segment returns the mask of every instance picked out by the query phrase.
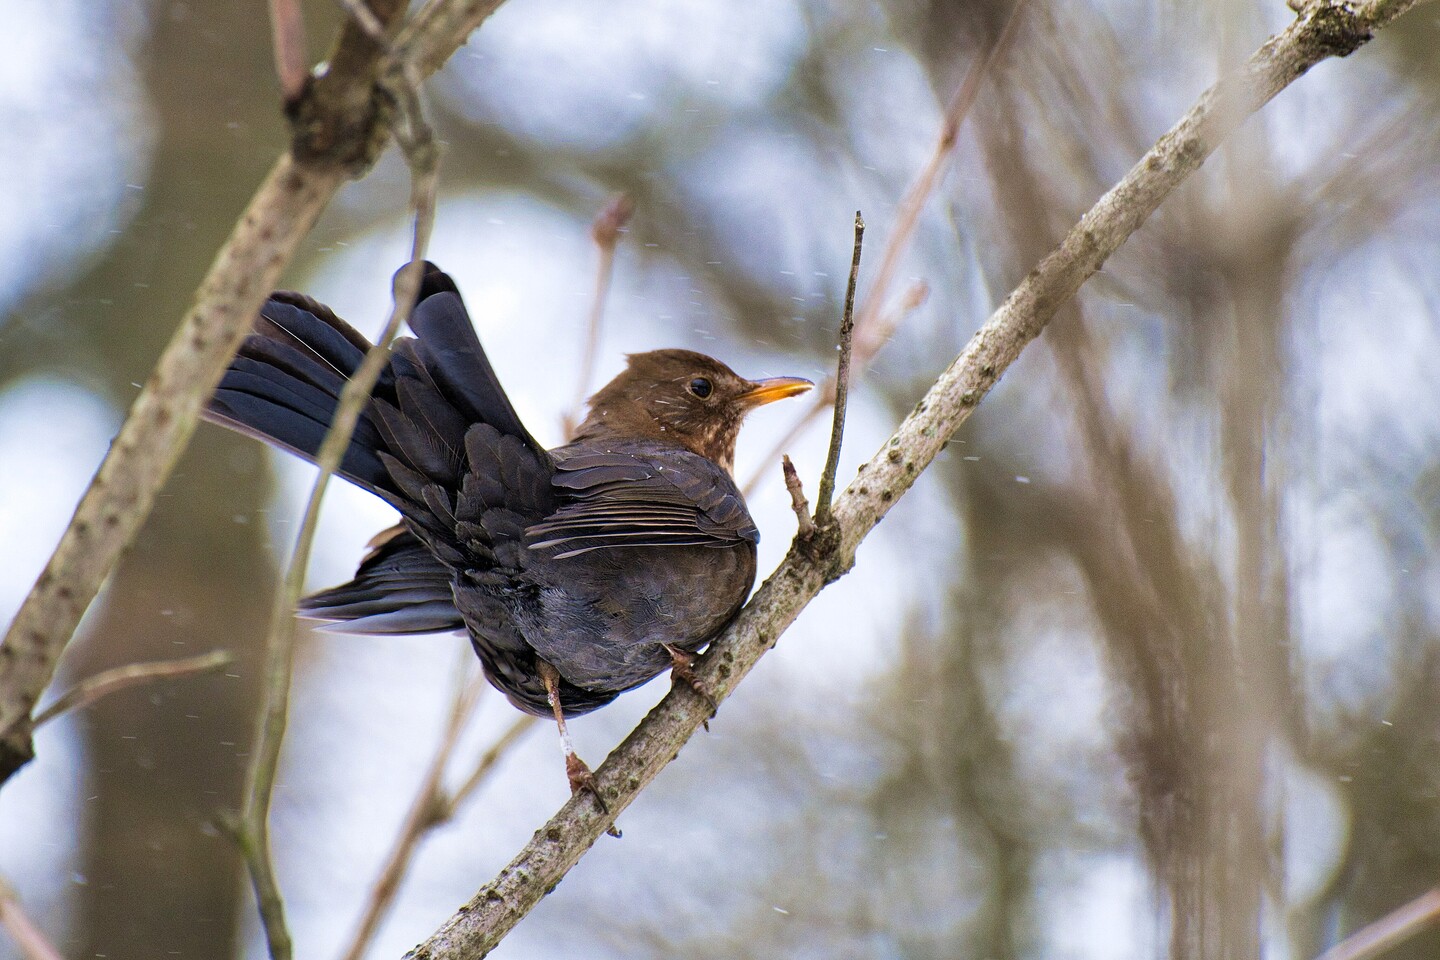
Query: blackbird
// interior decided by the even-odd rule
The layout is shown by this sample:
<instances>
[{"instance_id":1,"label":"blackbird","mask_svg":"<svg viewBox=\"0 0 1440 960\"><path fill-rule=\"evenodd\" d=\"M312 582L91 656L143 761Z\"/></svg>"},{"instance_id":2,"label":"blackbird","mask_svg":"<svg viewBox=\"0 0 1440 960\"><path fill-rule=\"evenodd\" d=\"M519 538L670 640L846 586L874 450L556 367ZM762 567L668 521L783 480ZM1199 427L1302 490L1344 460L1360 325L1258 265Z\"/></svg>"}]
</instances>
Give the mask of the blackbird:
<instances>
[{"instance_id":1,"label":"blackbird","mask_svg":"<svg viewBox=\"0 0 1440 960\"><path fill-rule=\"evenodd\" d=\"M547 452L523 426L485 355L453 279L428 261L410 322L415 338L399 338L361 416L337 473L395 507L402 522L375 536L352 581L302 599L299 613L359 635L466 631L489 681L523 712L553 715L559 726L572 790L593 785L588 770L571 749L564 719L590 712L668 669L693 682L688 663L737 613L754 583L759 534L731 474L737 433L745 416L757 406L807 391L813 384L800 378L744 379L715 359L689 350L667 349L629 355L628 368L590 398L588 415L570 442ZM302 293L276 292L268 299L209 403L206 418L314 461L345 384L372 345L327 307Z\"/></svg>"}]
</instances>

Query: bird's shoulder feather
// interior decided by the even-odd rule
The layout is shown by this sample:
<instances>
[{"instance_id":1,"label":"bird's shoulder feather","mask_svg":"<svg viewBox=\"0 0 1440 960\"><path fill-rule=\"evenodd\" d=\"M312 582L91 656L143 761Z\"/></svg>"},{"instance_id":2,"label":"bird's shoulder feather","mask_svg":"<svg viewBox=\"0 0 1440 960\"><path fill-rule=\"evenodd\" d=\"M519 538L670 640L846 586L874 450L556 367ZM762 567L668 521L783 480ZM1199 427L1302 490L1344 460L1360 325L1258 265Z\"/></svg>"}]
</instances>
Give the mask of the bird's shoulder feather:
<instances>
[{"instance_id":1,"label":"bird's shoulder feather","mask_svg":"<svg viewBox=\"0 0 1440 960\"><path fill-rule=\"evenodd\" d=\"M759 540L759 533L731 476L717 464L684 448L657 445L653 440L617 440L585 440L550 451L556 469L551 481L560 505L549 517L525 530L530 549L562 548L556 560L596 550L617 547L713 546L724 547Z\"/></svg>"}]
</instances>

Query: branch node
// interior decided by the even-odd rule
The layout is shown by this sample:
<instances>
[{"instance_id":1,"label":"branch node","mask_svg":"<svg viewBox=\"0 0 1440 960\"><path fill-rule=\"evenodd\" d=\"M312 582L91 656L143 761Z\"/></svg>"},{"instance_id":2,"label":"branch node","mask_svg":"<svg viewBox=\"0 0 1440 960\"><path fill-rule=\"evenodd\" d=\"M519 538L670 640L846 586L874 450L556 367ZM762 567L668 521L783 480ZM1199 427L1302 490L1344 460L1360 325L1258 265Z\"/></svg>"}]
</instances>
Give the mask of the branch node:
<instances>
[{"instance_id":1,"label":"branch node","mask_svg":"<svg viewBox=\"0 0 1440 960\"><path fill-rule=\"evenodd\" d=\"M801 479L789 456L785 454L782 459L782 467L785 485L791 496L792 506L797 519L797 537L802 540L810 539L817 528L809 513L809 503L805 496Z\"/></svg>"}]
</instances>

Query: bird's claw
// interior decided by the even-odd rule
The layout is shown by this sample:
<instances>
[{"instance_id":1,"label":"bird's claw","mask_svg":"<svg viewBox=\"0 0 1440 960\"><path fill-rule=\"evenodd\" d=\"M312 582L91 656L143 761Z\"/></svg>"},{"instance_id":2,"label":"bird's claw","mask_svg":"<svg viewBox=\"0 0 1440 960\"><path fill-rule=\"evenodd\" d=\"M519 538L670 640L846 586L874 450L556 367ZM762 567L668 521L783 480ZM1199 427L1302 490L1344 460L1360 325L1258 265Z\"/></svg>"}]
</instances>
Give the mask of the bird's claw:
<instances>
[{"instance_id":1,"label":"bird's claw","mask_svg":"<svg viewBox=\"0 0 1440 960\"><path fill-rule=\"evenodd\" d=\"M693 667L697 657L671 644L661 644L671 658L672 682L681 681L708 704L711 718L718 712L718 701L696 674ZM708 733L708 718L703 724Z\"/></svg>"},{"instance_id":2,"label":"bird's claw","mask_svg":"<svg viewBox=\"0 0 1440 960\"><path fill-rule=\"evenodd\" d=\"M572 794L587 792L592 795L603 812L608 813L608 806L598 790L593 772L584 761L574 754L565 757L567 775Z\"/></svg>"},{"instance_id":3,"label":"bird's claw","mask_svg":"<svg viewBox=\"0 0 1440 960\"><path fill-rule=\"evenodd\" d=\"M575 754L568 754L566 758L566 770L572 794L588 793L595 801L603 814L608 816L610 812L609 806L599 791L594 775L588 765ZM618 839L621 835L619 829L612 824L606 829L608 834Z\"/></svg>"}]
</instances>

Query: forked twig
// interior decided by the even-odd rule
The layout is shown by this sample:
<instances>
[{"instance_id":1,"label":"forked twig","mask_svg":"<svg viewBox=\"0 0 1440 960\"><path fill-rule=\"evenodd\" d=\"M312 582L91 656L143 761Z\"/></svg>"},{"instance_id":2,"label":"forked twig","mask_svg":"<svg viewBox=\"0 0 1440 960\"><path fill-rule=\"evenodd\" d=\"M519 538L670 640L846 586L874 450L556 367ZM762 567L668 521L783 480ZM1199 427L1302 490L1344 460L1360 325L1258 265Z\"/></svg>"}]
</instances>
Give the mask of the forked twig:
<instances>
[{"instance_id":1,"label":"forked twig","mask_svg":"<svg viewBox=\"0 0 1440 960\"><path fill-rule=\"evenodd\" d=\"M377 879L350 946L342 960L360 960L391 906L420 842L428 833L452 819L458 810L488 778L503 757L538 720L531 715L519 715L481 755L466 780L454 791L446 792L438 779L430 779L437 771L442 774L453 752L454 744L450 742L438 752L386 863Z\"/></svg>"},{"instance_id":2,"label":"forked twig","mask_svg":"<svg viewBox=\"0 0 1440 960\"><path fill-rule=\"evenodd\" d=\"M391 851L374 884L348 946L342 954L343 960L361 960L395 898L421 837L443 819L443 776L464 729L473 715L485 686L484 678L470 675L473 657L467 646L459 650L464 661L456 674L457 681L450 711L441 738Z\"/></svg>"},{"instance_id":3,"label":"forked twig","mask_svg":"<svg viewBox=\"0 0 1440 960\"><path fill-rule=\"evenodd\" d=\"M853 253L840 327L840 338L835 385L834 412L829 450L818 490L815 520L817 526L824 527L829 523L841 448L848 397L854 329L854 306L865 226L861 213L857 211L855 216Z\"/></svg>"},{"instance_id":4,"label":"forked twig","mask_svg":"<svg viewBox=\"0 0 1440 960\"><path fill-rule=\"evenodd\" d=\"M510 726L481 754L467 779L444 800L443 811L444 819L449 819L453 814L485 781L498 763L529 729L539 722L539 718L525 713L514 719Z\"/></svg>"}]
</instances>

